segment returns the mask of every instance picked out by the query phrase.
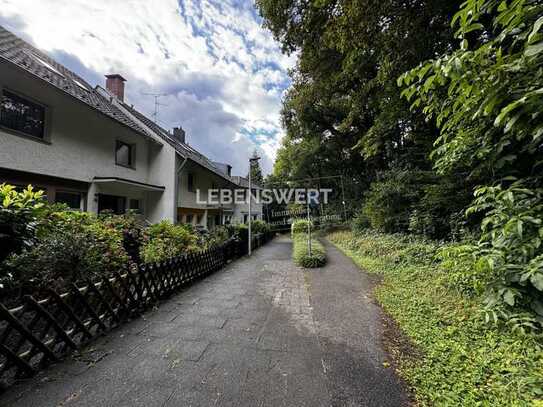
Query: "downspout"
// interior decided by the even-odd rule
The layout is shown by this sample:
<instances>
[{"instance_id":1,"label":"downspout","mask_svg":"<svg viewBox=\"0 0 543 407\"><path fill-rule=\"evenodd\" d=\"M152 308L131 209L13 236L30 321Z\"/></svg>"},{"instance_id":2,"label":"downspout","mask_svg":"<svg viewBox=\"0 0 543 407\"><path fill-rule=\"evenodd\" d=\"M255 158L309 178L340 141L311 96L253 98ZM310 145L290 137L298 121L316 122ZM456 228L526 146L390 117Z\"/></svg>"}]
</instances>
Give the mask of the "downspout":
<instances>
[{"instance_id":1,"label":"downspout","mask_svg":"<svg viewBox=\"0 0 543 407\"><path fill-rule=\"evenodd\" d=\"M177 224L178 222L178 204L180 184L180 177L183 170L188 160L188 158L184 158L184 160L179 164L178 168L176 168L175 176L175 180L174 213L174 223Z\"/></svg>"}]
</instances>

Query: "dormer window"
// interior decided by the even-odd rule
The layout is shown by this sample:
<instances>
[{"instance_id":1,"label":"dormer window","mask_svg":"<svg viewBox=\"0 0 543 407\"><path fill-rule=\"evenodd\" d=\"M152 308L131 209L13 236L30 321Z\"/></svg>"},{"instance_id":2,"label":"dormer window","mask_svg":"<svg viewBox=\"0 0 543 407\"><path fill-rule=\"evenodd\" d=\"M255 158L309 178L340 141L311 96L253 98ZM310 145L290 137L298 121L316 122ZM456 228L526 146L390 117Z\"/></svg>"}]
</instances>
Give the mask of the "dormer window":
<instances>
[{"instance_id":1,"label":"dormer window","mask_svg":"<svg viewBox=\"0 0 543 407\"><path fill-rule=\"evenodd\" d=\"M0 126L20 134L44 140L45 135L46 107L12 92L4 89L2 92L0 100Z\"/></svg>"}]
</instances>

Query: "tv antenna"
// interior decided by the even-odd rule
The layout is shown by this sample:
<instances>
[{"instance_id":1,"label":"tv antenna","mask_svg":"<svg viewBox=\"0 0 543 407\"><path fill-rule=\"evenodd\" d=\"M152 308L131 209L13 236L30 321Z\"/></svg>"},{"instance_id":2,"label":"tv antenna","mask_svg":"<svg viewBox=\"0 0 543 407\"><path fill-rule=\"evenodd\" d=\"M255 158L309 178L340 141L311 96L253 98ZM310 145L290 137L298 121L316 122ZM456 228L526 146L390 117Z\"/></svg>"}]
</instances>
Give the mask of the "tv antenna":
<instances>
[{"instance_id":1,"label":"tv antenna","mask_svg":"<svg viewBox=\"0 0 543 407\"><path fill-rule=\"evenodd\" d=\"M168 94L164 93L146 93L144 92L141 94L149 96L153 96L155 101L154 104L155 108L154 109L154 113L152 114L153 120L156 124L158 121L158 115L160 106L167 106L167 104L163 104L159 102L160 97L168 96Z\"/></svg>"}]
</instances>

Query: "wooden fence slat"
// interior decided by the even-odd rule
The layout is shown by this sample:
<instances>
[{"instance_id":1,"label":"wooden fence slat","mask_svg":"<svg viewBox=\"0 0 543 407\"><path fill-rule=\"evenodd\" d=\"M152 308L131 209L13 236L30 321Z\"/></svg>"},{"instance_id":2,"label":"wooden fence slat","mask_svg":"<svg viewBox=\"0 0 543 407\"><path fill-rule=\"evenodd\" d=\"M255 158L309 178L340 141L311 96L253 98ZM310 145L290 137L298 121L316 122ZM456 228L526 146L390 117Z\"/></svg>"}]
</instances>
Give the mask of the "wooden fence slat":
<instances>
[{"instance_id":1,"label":"wooden fence slat","mask_svg":"<svg viewBox=\"0 0 543 407\"><path fill-rule=\"evenodd\" d=\"M87 280L87 284L89 289L89 293L91 291L94 293L98 300L100 302L103 304L106 310L110 315L115 322L120 323L120 319L115 312L109 303L105 298L103 295L93 282L89 280Z\"/></svg>"},{"instance_id":2,"label":"wooden fence slat","mask_svg":"<svg viewBox=\"0 0 543 407\"><path fill-rule=\"evenodd\" d=\"M18 319L14 317L4 305L0 303L0 316L13 326L17 330L35 347L39 349L48 359L55 362L59 360L57 356L46 346L27 329Z\"/></svg>"},{"instance_id":3,"label":"wooden fence slat","mask_svg":"<svg viewBox=\"0 0 543 407\"><path fill-rule=\"evenodd\" d=\"M51 289L47 291L51 296L74 323L79 329L87 339L91 339L93 336L89 330L87 329L85 325L74 312L69 306L62 298L58 293Z\"/></svg>"},{"instance_id":4,"label":"wooden fence slat","mask_svg":"<svg viewBox=\"0 0 543 407\"><path fill-rule=\"evenodd\" d=\"M71 288L73 293L80 301L86 309L90 316L95 322L98 326L103 332L107 331L107 328L103 322L82 293L76 285L72 283Z\"/></svg>"},{"instance_id":5,"label":"wooden fence slat","mask_svg":"<svg viewBox=\"0 0 543 407\"><path fill-rule=\"evenodd\" d=\"M106 277L105 276L102 280L103 283L108 289L113 298L116 300L123 312L126 318L130 317L130 312L124 302L118 294L117 292L111 283L110 279Z\"/></svg>"},{"instance_id":6,"label":"wooden fence slat","mask_svg":"<svg viewBox=\"0 0 543 407\"><path fill-rule=\"evenodd\" d=\"M13 365L17 366L31 376L37 372L31 365L11 351L9 348L0 343L0 354L3 354Z\"/></svg>"},{"instance_id":7,"label":"wooden fence slat","mask_svg":"<svg viewBox=\"0 0 543 407\"><path fill-rule=\"evenodd\" d=\"M39 305L35 299L31 296L25 296L25 301L46 319L50 322L50 324L54 327L58 334L68 346L75 350L78 348L74 341L68 335L64 329L53 317L49 312Z\"/></svg>"},{"instance_id":8,"label":"wooden fence slat","mask_svg":"<svg viewBox=\"0 0 543 407\"><path fill-rule=\"evenodd\" d=\"M64 354L69 349L75 350L100 333L104 333L110 329L115 321L118 324L134 315L139 313L185 286L218 270L234 259L245 254L247 243L234 237L220 245L215 245L199 252L187 254L153 264L140 265L135 272L129 268L124 275L116 271L113 278L103 277L99 283L87 282L87 286L80 290L74 283L70 284L68 293L59 294L52 289L47 290L47 297L39 301L31 296L25 296L22 304L9 310L0 302L0 319L5 321L0 327L0 353L4 360L0 364L0 385L4 384L8 376L33 375L37 370L33 364L37 362L41 366L47 361L58 361L59 357L55 353ZM270 241L271 235L265 234L255 236L251 243L255 249ZM82 334L81 340L77 337Z\"/></svg>"}]
</instances>

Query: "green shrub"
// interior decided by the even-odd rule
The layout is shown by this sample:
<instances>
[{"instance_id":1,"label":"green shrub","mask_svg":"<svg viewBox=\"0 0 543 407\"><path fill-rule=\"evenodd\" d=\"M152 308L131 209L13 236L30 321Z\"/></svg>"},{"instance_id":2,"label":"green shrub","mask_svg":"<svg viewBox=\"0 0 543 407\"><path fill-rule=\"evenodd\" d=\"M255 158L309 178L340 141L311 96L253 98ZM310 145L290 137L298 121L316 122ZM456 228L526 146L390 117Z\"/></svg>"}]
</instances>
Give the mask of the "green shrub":
<instances>
[{"instance_id":1,"label":"green shrub","mask_svg":"<svg viewBox=\"0 0 543 407\"><path fill-rule=\"evenodd\" d=\"M12 253L19 253L24 247L29 247L33 244L36 233L36 216L38 211L44 205L43 198L43 191L34 191L32 186L29 185L25 190L19 192L13 185L2 183L0 186L0 263ZM0 285L2 278L0 275Z\"/></svg>"},{"instance_id":2,"label":"green shrub","mask_svg":"<svg viewBox=\"0 0 543 407\"><path fill-rule=\"evenodd\" d=\"M540 336L513 331L503 324L486 323L482 298L471 287L469 297L452 285L450 273L455 268L451 265L446 267L431 254L452 246L400 234L389 235L372 232L356 235L347 231L331 233L328 238L365 270L382 275L384 281L376 290L376 297L386 310L397 322L412 344L413 354L405 354L394 348L394 354L398 355L399 371L401 375L415 391L417 405L454 406L534 406L541 401L543 353ZM471 286L471 276L465 282L465 286Z\"/></svg>"},{"instance_id":3,"label":"green shrub","mask_svg":"<svg viewBox=\"0 0 543 407\"><path fill-rule=\"evenodd\" d=\"M305 219L299 219L292 222L291 227L291 233L293 237L297 234L303 233L307 233L308 231L308 226L312 229L314 224L310 221Z\"/></svg>"},{"instance_id":4,"label":"green shrub","mask_svg":"<svg viewBox=\"0 0 543 407\"><path fill-rule=\"evenodd\" d=\"M366 216L362 211L359 211L354 217L351 223L351 227L354 233L362 233L371 227L369 219Z\"/></svg>"},{"instance_id":5,"label":"green shrub","mask_svg":"<svg viewBox=\"0 0 543 407\"><path fill-rule=\"evenodd\" d=\"M161 261L198 250L197 244L197 237L193 230L185 225L175 225L165 220L151 226L144 232L143 243L141 250L141 256L145 263Z\"/></svg>"},{"instance_id":6,"label":"green shrub","mask_svg":"<svg viewBox=\"0 0 543 407\"><path fill-rule=\"evenodd\" d=\"M251 223L251 227L252 233L256 234L257 233L266 233L270 231L270 226L265 221L261 220L253 220Z\"/></svg>"},{"instance_id":7,"label":"green shrub","mask_svg":"<svg viewBox=\"0 0 543 407\"><path fill-rule=\"evenodd\" d=\"M207 235L204 240L203 245L206 248L213 247L211 246L219 245L223 243L230 238L231 234L229 229L225 226L221 226L215 228L212 232Z\"/></svg>"},{"instance_id":8,"label":"green shrub","mask_svg":"<svg viewBox=\"0 0 543 407\"><path fill-rule=\"evenodd\" d=\"M325 249L321 243L314 239L311 240L311 256L309 253L307 234L299 233L293 237L293 259L295 264L304 268L315 268L324 266L326 263L326 253Z\"/></svg>"},{"instance_id":9,"label":"green shrub","mask_svg":"<svg viewBox=\"0 0 543 407\"><path fill-rule=\"evenodd\" d=\"M106 226L111 227L118 231L122 236L123 247L132 261L137 264L141 263L140 254L141 246L143 235L143 227L141 223L133 212L130 212L124 215L117 215L111 214L99 216L102 223Z\"/></svg>"},{"instance_id":10,"label":"green shrub","mask_svg":"<svg viewBox=\"0 0 543 407\"><path fill-rule=\"evenodd\" d=\"M129 266L129 260L122 243L122 234L114 228L106 225L99 221L95 216L72 211L48 213L46 218L39 219L39 238L32 246L17 254L13 254L4 262L2 267L13 275L12 286L7 288L17 289L23 292L31 292L48 287L60 290L66 288L67 284L108 276ZM56 223L52 224L44 220L56 219Z\"/></svg>"},{"instance_id":11,"label":"green shrub","mask_svg":"<svg viewBox=\"0 0 543 407\"><path fill-rule=\"evenodd\" d=\"M478 188L473 206L468 209L468 213L485 213L481 226L482 234L477 244L465 246L464 252L471 254L473 259L472 266L483 282L488 282L486 293L486 302L493 319L502 316L512 321L515 327L522 329L541 329L543 325L543 248L541 242L543 235L543 188L534 188L527 180L514 182L508 188L501 185ZM526 315L527 310L533 315Z\"/></svg>"}]
</instances>

